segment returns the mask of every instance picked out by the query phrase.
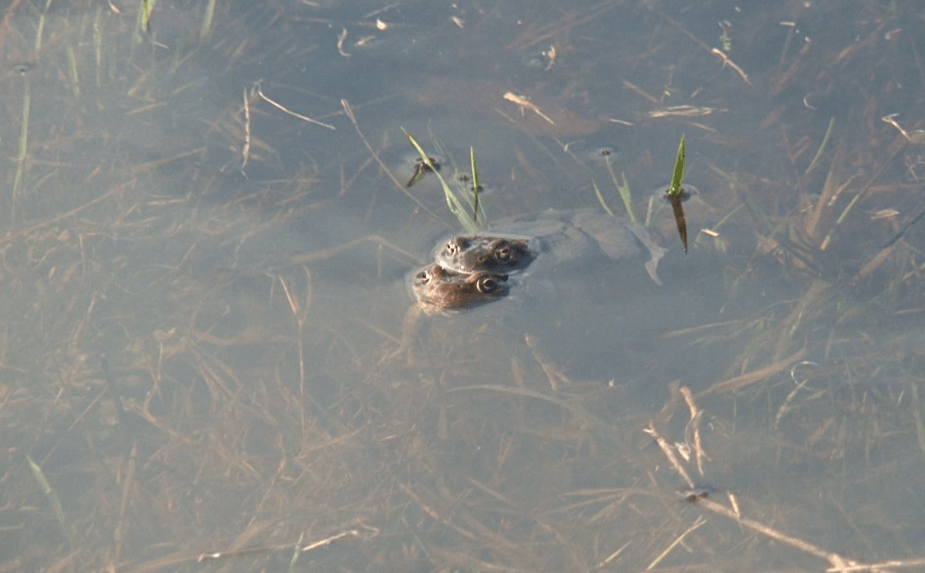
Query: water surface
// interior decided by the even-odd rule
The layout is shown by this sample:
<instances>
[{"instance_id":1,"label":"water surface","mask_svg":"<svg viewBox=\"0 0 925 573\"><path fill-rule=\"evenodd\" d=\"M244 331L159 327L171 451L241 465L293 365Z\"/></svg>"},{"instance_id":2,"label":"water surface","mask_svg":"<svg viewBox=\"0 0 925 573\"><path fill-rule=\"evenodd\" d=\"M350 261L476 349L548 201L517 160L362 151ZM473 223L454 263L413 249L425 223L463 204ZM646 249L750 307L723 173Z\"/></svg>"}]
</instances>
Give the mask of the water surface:
<instances>
[{"instance_id":1,"label":"water surface","mask_svg":"<svg viewBox=\"0 0 925 573\"><path fill-rule=\"evenodd\" d=\"M922 161L916 134L922 86L914 2L764 3L758 8L717 1L688 7L655 2L359 3L315 2L215 3L160 0L143 31L135 4L23 0L5 9L0 38L0 146L6 159L1 196L0 410L5 420L0 568L140 571L287 568L295 546L305 547L295 570L643 570L664 554L657 567L727 569L835 567L841 558L867 563L921 558L921 494L914 486L922 450L920 225ZM598 208L595 184L613 210L626 214L607 165L632 188L634 212L670 252L658 267L664 286L653 285L641 265L577 265L545 278L549 284L470 313L428 318L410 356L399 352L408 307L405 274L423 264L439 238L459 229L432 175L408 189L414 156L400 128L413 132L455 182L476 149L488 221L550 208ZM681 134L687 135L687 179L702 191L685 204L693 248L683 253L666 203L648 192L667 182ZM713 491L701 503L686 503L679 491ZM698 432L706 455L699 470L695 453ZM681 389L686 389L701 413L693 415ZM674 467L654 436L680 460Z\"/></svg>"}]
</instances>

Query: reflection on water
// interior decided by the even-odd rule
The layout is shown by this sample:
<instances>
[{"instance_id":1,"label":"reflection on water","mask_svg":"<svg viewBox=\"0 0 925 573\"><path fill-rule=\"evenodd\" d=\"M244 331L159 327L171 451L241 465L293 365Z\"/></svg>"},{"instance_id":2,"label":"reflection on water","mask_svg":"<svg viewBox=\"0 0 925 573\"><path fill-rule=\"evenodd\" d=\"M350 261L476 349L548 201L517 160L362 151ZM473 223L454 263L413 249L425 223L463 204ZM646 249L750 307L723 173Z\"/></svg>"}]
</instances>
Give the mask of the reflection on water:
<instances>
[{"instance_id":1,"label":"reflection on water","mask_svg":"<svg viewBox=\"0 0 925 573\"><path fill-rule=\"evenodd\" d=\"M921 381L920 159L914 110L921 106L910 3L823 2L736 8L717 1L683 12L651 2L456 4L219 3L157 2L146 33L133 3L20 1L5 8L0 34L0 143L7 161L0 198L0 414L4 423L0 468L0 570L285 570L297 547L299 568L351 571L578 571L671 568L844 567L846 563L921 559L922 494L914 486L923 448ZM408 331L406 273L423 265L439 238L457 230L432 176L407 189L408 146L398 126L413 132L454 181L468 170L468 146L476 146L489 220L551 208L596 207L595 186L613 208L621 205L614 183L629 181L639 216L669 253L659 266L660 288L637 265L588 264L553 269L503 301L454 316L429 316ZM638 192L667 180L681 132L688 140L688 178L702 189L685 206L694 240L684 256L667 206ZM705 492L691 504L676 492ZM601 147L619 149L600 162Z\"/></svg>"}]
</instances>

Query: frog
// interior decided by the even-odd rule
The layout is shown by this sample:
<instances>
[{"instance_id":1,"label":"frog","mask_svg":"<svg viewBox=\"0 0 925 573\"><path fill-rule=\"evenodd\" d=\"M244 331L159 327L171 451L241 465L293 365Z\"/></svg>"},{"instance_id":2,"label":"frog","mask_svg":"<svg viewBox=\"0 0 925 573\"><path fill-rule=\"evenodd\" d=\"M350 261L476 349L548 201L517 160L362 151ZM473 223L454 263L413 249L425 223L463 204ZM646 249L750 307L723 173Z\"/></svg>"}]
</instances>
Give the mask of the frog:
<instances>
[{"instance_id":1,"label":"frog","mask_svg":"<svg viewBox=\"0 0 925 573\"><path fill-rule=\"evenodd\" d=\"M401 355L407 355L409 363L414 362L412 354L415 339L420 335L425 316L457 314L506 297L510 291L507 274L488 271L476 271L469 273L459 273L434 263L412 272L407 278L407 286L415 302L408 310L403 321L401 342L398 349L385 356L386 361Z\"/></svg>"},{"instance_id":2,"label":"frog","mask_svg":"<svg viewBox=\"0 0 925 573\"><path fill-rule=\"evenodd\" d=\"M438 245L433 253L436 264L449 271L462 274L476 272L506 272L510 274L525 274L537 265L554 268L572 264L595 264L608 260L618 261L648 255L645 266L650 278L658 285L662 284L657 272L657 264L667 251L655 242L643 226L623 217L601 213L590 209L567 211L550 209L536 214L518 217L501 223L482 234L453 236Z\"/></svg>"},{"instance_id":3,"label":"frog","mask_svg":"<svg viewBox=\"0 0 925 573\"><path fill-rule=\"evenodd\" d=\"M457 273L470 273L478 271L499 272L497 271L518 272L527 268L536 257L536 253L529 250L528 240L499 237L486 237L475 235L456 235L447 240L441 248L439 244L434 256L440 266Z\"/></svg>"},{"instance_id":4,"label":"frog","mask_svg":"<svg viewBox=\"0 0 925 573\"><path fill-rule=\"evenodd\" d=\"M543 333L548 333L547 315L541 308L556 308L561 295L554 288L536 291L531 283L508 279L510 275L481 270L470 273L459 273L435 263L424 267L409 275L408 285L415 302L406 313L401 332L402 336L400 346L385 357L389 359L406 356L408 365L419 365L433 359L433 353L422 351L419 341L434 323L428 317L442 317L439 323L441 327L458 332L461 338L474 331L473 326L485 322L493 326L486 330L506 342L514 342L522 333L526 348L548 378L551 388L557 390L571 383L569 376L546 351ZM453 318L453 323L446 323L445 318L471 311L490 302L490 307L468 320ZM497 261L486 262L487 268L514 268L513 259L501 254ZM580 281L581 272L560 278L565 282ZM495 245L494 253L505 248ZM501 304L501 299L513 299Z\"/></svg>"},{"instance_id":5,"label":"frog","mask_svg":"<svg viewBox=\"0 0 925 573\"><path fill-rule=\"evenodd\" d=\"M603 214L590 209L569 211L549 210L504 221L477 235L456 234L440 241L433 252L432 263L411 274L407 282L415 303L406 315L401 346L392 356L407 352L410 359L413 341L420 335L423 315L456 314L490 303L492 308L481 317L497 321L500 327L535 335L524 340L553 381L549 367L556 359L546 360L560 345L550 334L548 325L570 319L571 314L560 303L576 300L575 289L583 290L587 282L601 276L595 269L608 269L602 262L647 259L648 278L640 273L639 278L661 284L657 271L657 264L667 251L655 243L644 227L624 218ZM611 278L620 278L623 267L613 267ZM495 308L496 301L514 298L511 303Z\"/></svg>"},{"instance_id":6,"label":"frog","mask_svg":"<svg viewBox=\"0 0 925 573\"><path fill-rule=\"evenodd\" d=\"M445 268L438 264L431 264L419 270L410 277L410 289L420 308L425 314L433 314L455 312L476 307L508 295L508 275L487 270L479 270L467 273L461 273Z\"/></svg>"}]
</instances>

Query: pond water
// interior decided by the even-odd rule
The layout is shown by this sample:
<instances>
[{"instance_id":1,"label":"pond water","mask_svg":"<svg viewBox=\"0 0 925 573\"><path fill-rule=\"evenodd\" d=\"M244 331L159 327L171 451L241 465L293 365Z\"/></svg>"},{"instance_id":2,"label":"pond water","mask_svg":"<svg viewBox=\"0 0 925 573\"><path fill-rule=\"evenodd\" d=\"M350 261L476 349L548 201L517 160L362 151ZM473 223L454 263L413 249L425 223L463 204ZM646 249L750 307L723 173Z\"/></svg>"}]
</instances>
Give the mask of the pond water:
<instances>
[{"instance_id":1,"label":"pond water","mask_svg":"<svg viewBox=\"0 0 925 573\"><path fill-rule=\"evenodd\" d=\"M683 5L655 1L391 3L158 1L146 17L136 1L24 0L6 6L0 29L0 143L7 167L0 172L0 270L6 294L0 302L0 415L5 423L0 465L0 570L624 571L650 568L831 568L925 559L920 521L925 499L916 483L925 446L920 388L923 381L921 144L922 72L916 2L768 2L750 8L719 0ZM458 192L471 187L470 148L476 153L486 223L549 209L595 209L635 217L666 250L656 286L640 261L576 261L521 280L504 299L466 312L414 318L406 276L432 260L436 242L461 230L433 173L410 186L417 157L402 130L414 135ZM691 246L685 254L663 192L683 133L687 142L686 179L699 189L684 205ZM631 189L630 214L616 183Z\"/></svg>"}]
</instances>

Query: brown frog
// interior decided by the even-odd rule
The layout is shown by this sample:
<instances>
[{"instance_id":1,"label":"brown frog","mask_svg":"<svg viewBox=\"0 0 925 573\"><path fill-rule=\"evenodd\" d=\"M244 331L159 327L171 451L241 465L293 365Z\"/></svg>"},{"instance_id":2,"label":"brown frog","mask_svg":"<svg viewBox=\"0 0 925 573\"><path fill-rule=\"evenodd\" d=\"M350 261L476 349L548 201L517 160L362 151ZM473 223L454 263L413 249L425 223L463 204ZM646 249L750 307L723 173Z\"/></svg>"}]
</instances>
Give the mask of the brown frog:
<instances>
[{"instance_id":1,"label":"brown frog","mask_svg":"<svg viewBox=\"0 0 925 573\"><path fill-rule=\"evenodd\" d=\"M500 224L483 235L459 235L438 246L435 252L435 260L441 267L457 273L470 273L480 271L505 271L511 273L526 271L534 262L541 267L556 267L571 263L596 263L607 260L620 260L643 256L649 256L645 266L653 281L661 285L657 272L657 264L666 251L652 240L645 228L622 217L612 216L585 209L574 211L548 210L535 215L520 217Z\"/></svg>"},{"instance_id":2,"label":"brown frog","mask_svg":"<svg viewBox=\"0 0 925 573\"><path fill-rule=\"evenodd\" d=\"M468 235L458 235L450 238L443 247L437 247L436 260L445 267L459 273L469 273L479 271L497 272L502 271L514 272L526 269L537 256L530 251L526 240L497 237L487 237Z\"/></svg>"},{"instance_id":3,"label":"brown frog","mask_svg":"<svg viewBox=\"0 0 925 573\"><path fill-rule=\"evenodd\" d=\"M475 307L500 298L508 294L507 275L485 270L469 273L458 273L435 264L423 268L413 275L410 282L411 290L423 311L428 314L432 314L444 311L457 311Z\"/></svg>"},{"instance_id":4,"label":"brown frog","mask_svg":"<svg viewBox=\"0 0 925 573\"><path fill-rule=\"evenodd\" d=\"M423 323L423 315L450 314L473 308L505 297L509 291L508 278L506 274L484 271L469 273L458 273L433 263L411 274L408 279L408 287L417 302L407 312L404 319L401 343L398 349L385 357L391 359L407 353L409 363L415 361L412 352L416 338L420 335Z\"/></svg>"},{"instance_id":5,"label":"brown frog","mask_svg":"<svg viewBox=\"0 0 925 573\"><path fill-rule=\"evenodd\" d=\"M425 323L424 315L452 314L500 299L509 293L508 275L479 270L469 274L448 270L437 264L433 264L421 269L409 277L409 286L417 302L406 314L402 331L402 340L399 348L387 356L388 360L406 354L409 364L417 363L429 354L417 355L417 339L422 336ZM570 382L569 378L545 352L535 337L527 334L524 338L528 348L547 377L552 388L556 390ZM511 256L510 246L490 240L493 245L485 251L493 256L479 262L486 268L517 268L514 262L528 260L517 256ZM509 316L510 307L498 313L492 313L496 317ZM466 242L455 242L459 248L472 248ZM513 250L515 254L523 245L514 245Z\"/></svg>"}]
</instances>

